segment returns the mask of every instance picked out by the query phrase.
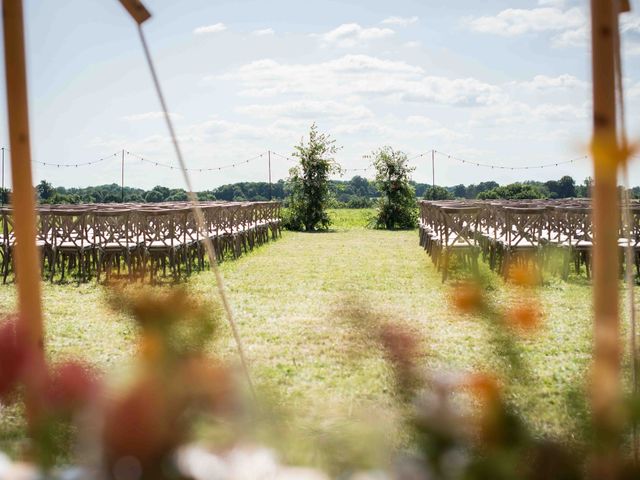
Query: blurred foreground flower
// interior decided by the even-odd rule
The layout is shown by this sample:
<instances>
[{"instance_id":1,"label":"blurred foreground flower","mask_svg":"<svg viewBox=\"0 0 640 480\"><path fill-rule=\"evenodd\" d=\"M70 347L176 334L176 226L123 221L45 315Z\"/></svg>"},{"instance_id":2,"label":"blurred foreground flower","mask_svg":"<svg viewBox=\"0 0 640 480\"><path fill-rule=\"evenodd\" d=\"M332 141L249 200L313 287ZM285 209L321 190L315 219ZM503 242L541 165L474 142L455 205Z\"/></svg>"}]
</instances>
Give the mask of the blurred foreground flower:
<instances>
[{"instance_id":1,"label":"blurred foreground flower","mask_svg":"<svg viewBox=\"0 0 640 480\"><path fill-rule=\"evenodd\" d=\"M50 379L48 387L48 401L52 408L59 412L66 412L70 413L87 405L96 399L100 392L101 386L98 373L90 366L81 361L69 360L54 366Z\"/></svg>"},{"instance_id":2,"label":"blurred foreground flower","mask_svg":"<svg viewBox=\"0 0 640 480\"><path fill-rule=\"evenodd\" d=\"M0 325L0 399L8 394L14 389L18 382L28 357L28 351L23 336L19 321L14 316L4 320Z\"/></svg>"},{"instance_id":3,"label":"blurred foreground flower","mask_svg":"<svg viewBox=\"0 0 640 480\"><path fill-rule=\"evenodd\" d=\"M197 301L181 288L168 292L146 290L125 294L123 303L141 328L139 340L140 346L137 374L130 384L108 401L106 406L102 439L106 471L115 479L124 471L135 471L139 479L179 478L172 457L177 448L189 438L192 424L201 415L225 416L235 413L241 403L230 369L215 359L203 355L217 330L219 311L215 306Z\"/></svg>"},{"instance_id":4,"label":"blurred foreground flower","mask_svg":"<svg viewBox=\"0 0 640 480\"><path fill-rule=\"evenodd\" d=\"M507 279L514 284L523 287L532 287L540 283L540 273L526 264L516 265L509 269Z\"/></svg>"},{"instance_id":5,"label":"blurred foreground flower","mask_svg":"<svg viewBox=\"0 0 640 480\"><path fill-rule=\"evenodd\" d=\"M527 332L533 331L540 327L542 320L542 314L539 307L535 304L521 304L508 309L505 315L505 320L508 325L517 330Z\"/></svg>"},{"instance_id":6,"label":"blurred foreground flower","mask_svg":"<svg viewBox=\"0 0 640 480\"><path fill-rule=\"evenodd\" d=\"M474 313L483 309L484 305L484 298L482 290L478 284L474 282L461 282L453 287L453 290L451 294L451 302L457 309L464 313Z\"/></svg>"},{"instance_id":7,"label":"blurred foreground flower","mask_svg":"<svg viewBox=\"0 0 640 480\"><path fill-rule=\"evenodd\" d=\"M404 327L394 324L389 323L381 326L380 331L380 341L384 349L385 354L391 365L393 366L400 391L412 394L418 381L418 373L416 369L416 363L419 350L416 335Z\"/></svg>"}]
</instances>

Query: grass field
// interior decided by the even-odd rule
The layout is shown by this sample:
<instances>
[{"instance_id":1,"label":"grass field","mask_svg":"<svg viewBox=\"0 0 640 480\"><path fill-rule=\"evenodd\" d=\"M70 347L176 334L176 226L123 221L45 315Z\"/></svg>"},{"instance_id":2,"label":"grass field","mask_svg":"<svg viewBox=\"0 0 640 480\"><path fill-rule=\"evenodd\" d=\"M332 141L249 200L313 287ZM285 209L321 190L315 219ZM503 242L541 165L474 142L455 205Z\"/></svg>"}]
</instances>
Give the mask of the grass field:
<instances>
[{"instance_id":1,"label":"grass field","mask_svg":"<svg viewBox=\"0 0 640 480\"><path fill-rule=\"evenodd\" d=\"M292 412L291 427L309 441L346 424L343 419L379 419L374 428L383 428L385 442L403 442L398 411L392 395L391 378L381 354L369 337L377 319L392 319L411 328L421 340L425 353L422 361L430 368L469 371L501 369L494 354L497 344L483 321L458 313L448 305L449 286L441 284L441 278L418 243L417 231L376 231L363 228L372 210L342 210L332 212L335 223L333 232L312 234L285 232L282 239L262 247L234 262L224 263L222 267L231 301L239 322L254 379L260 388L284 409ZM509 396L537 432L569 437L577 419L568 414L566 395L583 381L591 352L591 313L590 286L583 280L564 282L550 278L539 293L546 320L542 330L522 341L522 349L531 366L530 377L516 386ZM124 364L134 352L135 329L125 317L107 306L105 288L94 283L61 285L44 283L44 301L47 324L47 349L52 358L79 354L104 369ZM0 450L14 451L24 428L14 408L4 408L0 422ZM500 278L484 270L492 300L505 305L511 294ZM188 282L188 289L212 296L212 273L195 274ZM5 314L15 309L14 286L0 286L0 311ZM225 327L222 340L212 347L226 358L236 359L231 334Z\"/></svg>"}]
</instances>

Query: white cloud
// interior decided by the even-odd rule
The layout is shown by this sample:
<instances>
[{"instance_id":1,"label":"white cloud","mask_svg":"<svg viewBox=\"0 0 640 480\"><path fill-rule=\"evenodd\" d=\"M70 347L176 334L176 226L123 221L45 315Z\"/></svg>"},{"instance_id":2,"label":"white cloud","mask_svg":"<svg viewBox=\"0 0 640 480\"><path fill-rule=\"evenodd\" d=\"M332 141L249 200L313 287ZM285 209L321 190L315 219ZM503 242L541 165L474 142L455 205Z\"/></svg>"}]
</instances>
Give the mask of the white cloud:
<instances>
[{"instance_id":1,"label":"white cloud","mask_svg":"<svg viewBox=\"0 0 640 480\"><path fill-rule=\"evenodd\" d=\"M566 0L538 0L538 5L547 6L562 7L566 4Z\"/></svg>"},{"instance_id":2,"label":"white cloud","mask_svg":"<svg viewBox=\"0 0 640 480\"><path fill-rule=\"evenodd\" d=\"M426 75L422 68L400 61L386 60L366 55L346 55L338 59L312 64L283 64L267 59L250 63L239 68L236 72L219 77L238 81L243 88L242 95L257 97L271 97L282 94L315 95L319 98L331 98L353 96L379 97L398 101L423 102L458 105L489 104L500 100L502 93L500 87L472 78L452 78Z\"/></svg>"},{"instance_id":3,"label":"white cloud","mask_svg":"<svg viewBox=\"0 0 640 480\"><path fill-rule=\"evenodd\" d=\"M540 7L529 9L506 9L493 16L485 16L474 18L465 18L464 23L476 32L489 33L504 36L513 36L536 33L552 33L551 44L555 47L587 47L590 33L587 11L584 7L578 6L567 8L567 1L559 0L538 0ZM634 13L621 15L621 33L640 33L640 16Z\"/></svg>"},{"instance_id":4,"label":"white cloud","mask_svg":"<svg viewBox=\"0 0 640 480\"><path fill-rule=\"evenodd\" d=\"M621 16L621 31L624 33L629 32L640 33L640 16L636 13L626 13Z\"/></svg>"},{"instance_id":5,"label":"white cloud","mask_svg":"<svg viewBox=\"0 0 640 480\"><path fill-rule=\"evenodd\" d=\"M567 74L563 74L555 77L543 75L537 75L530 81L518 83L519 85L532 90L570 89L579 88L585 88L590 84L572 75Z\"/></svg>"},{"instance_id":6,"label":"white cloud","mask_svg":"<svg viewBox=\"0 0 640 480\"><path fill-rule=\"evenodd\" d=\"M146 112L142 113L129 115L122 117L122 119L131 122L144 121L149 120L164 119L164 112ZM182 115L175 113L169 113L170 117L175 120L183 119Z\"/></svg>"},{"instance_id":7,"label":"white cloud","mask_svg":"<svg viewBox=\"0 0 640 480\"><path fill-rule=\"evenodd\" d=\"M237 112L253 117L264 118L277 118L286 117L315 120L321 118L360 119L374 116L371 110L361 105L351 105L341 102L327 101L303 100L266 105L250 105L236 108Z\"/></svg>"},{"instance_id":8,"label":"white cloud","mask_svg":"<svg viewBox=\"0 0 640 480\"><path fill-rule=\"evenodd\" d=\"M318 35L324 44L329 45L333 45L344 48L350 48L362 43L387 38L396 34L392 29L375 27L365 28L356 23L343 24L336 28L328 32Z\"/></svg>"},{"instance_id":9,"label":"white cloud","mask_svg":"<svg viewBox=\"0 0 640 480\"><path fill-rule=\"evenodd\" d=\"M431 118L420 115L413 115L406 118L407 123L412 125L416 125L427 128L434 128L440 124Z\"/></svg>"},{"instance_id":10,"label":"white cloud","mask_svg":"<svg viewBox=\"0 0 640 480\"><path fill-rule=\"evenodd\" d=\"M407 117L406 122L410 127L416 127L418 128L414 131L422 137L435 138L439 142L443 141L448 142L469 138L471 136L467 129L462 130L448 128L441 125L440 122L436 121L431 118L420 115L414 115Z\"/></svg>"},{"instance_id":11,"label":"white cloud","mask_svg":"<svg viewBox=\"0 0 640 480\"><path fill-rule=\"evenodd\" d=\"M406 26L417 23L419 21L419 17L415 16L407 17L392 16L385 19L381 22L382 24L391 25Z\"/></svg>"},{"instance_id":12,"label":"white cloud","mask_svg":"<svg viewBox=\"0 0 640 480\"><path fill-rule=\"evenodd\" d=\"M514 100L507 102L488 106L473 112L470 123L471 126L482 127L521 125L537 123L544 125L547 130L549 122L574 123L581 120L586 120L589 115L588 105L544 103L532 105L519 101Z\"/></svg>"},{"instance_id":13,"label":"white cloud","mask_svg":"<svg viewBox=\"0 0 640 480\"><path fill-rule=\"evenodd\" d=\"M537 105L531 109L533 115L539 119L547 121L564 121L571 122L577 120L589 118L589 110L586 104L579 106L571 104L540 104L542 105Z\"/></svg>"},{"instance_id":14,"label":"white cloud","mask_svg":"<svg viewBox=\"0 0 640 480\"><path fill-rule=\"evenodd\" d=\"M218 33L226 30L227 26L223 23L211 24L213 25L201 26L194 29L193 33L197 35L210 34L214 33Z\"/></svg>"},{"instance_id":15,"label":"white cloud","mask_svg":"<svg viewBox=\"0 0 640 480\"><path fill-rule=\"evenodd\" d=\"M540 32L560 32L580 28L586 24L586 16L582 9L575 7L565 10L555 7L543 7L530 9L506 9L493 16L485 16L467 19L466 22L475 32L488 33L504 36L512 36Z\"/></svg>"},{"instance_id":16,"label":"white cloud","mask_svg":"<svg viewBox=\"0 0 640 480\"><path fill-rule=\"evenodd\" d=\"M405 43L404 44L403 46L407 48L417 48L421 46L420 42L416 41L409 41Z\"/></svg>"},{"instance_id":17,"label":"white cloud","mask_svg":"<svg viewBox=\"0 0 640 480\"><path fill-rule=\"evenodd\" d=\"M640 43L636 42L624 42L622 46L623 48L623 52L628 55L635 56L640 55Z\"/></svg>"},{"instance_id":18,"label":"white cloud","mask_svg":"<svg viewBox=\"0 0 640 480\"><path fill-rule=\"evenodd\" d=\"M586 23L578 28L567 30L553 37L552 44L555 47L584 47L588 44L589 38L589 30Z\"/></svg>"},{"instance_id":19,"label":"white cloud","mask_svg":"<svg viewBox=\"0 0 640 480\"><path fill-rule=\"evenodd\" d=\"M252 34L258 36L265 36L274 35L275 33L274 29L270 28L265 28L267 29L261 29L253 31Z\"/></svg>"}]
</instances>

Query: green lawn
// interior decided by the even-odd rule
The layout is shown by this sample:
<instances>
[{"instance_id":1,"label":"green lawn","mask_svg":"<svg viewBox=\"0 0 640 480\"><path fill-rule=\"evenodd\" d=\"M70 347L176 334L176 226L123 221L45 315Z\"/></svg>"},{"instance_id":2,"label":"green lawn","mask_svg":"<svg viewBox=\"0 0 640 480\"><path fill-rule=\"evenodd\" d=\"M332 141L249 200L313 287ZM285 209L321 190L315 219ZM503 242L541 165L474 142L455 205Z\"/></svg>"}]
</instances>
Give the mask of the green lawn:
<instances>
[{"instance_id":1,"label":"green lawn","mask_svg":"<svg viewBox=\"0 0 640 480\"><path fill-rule=\"evenodd\" d=\"M494 354L496 344L484 321L457 313L448 303L449 290L418 243L418 231L378 231L362 228L373 211L333 210L334 230L326 233L284 233L282 239L262 247L237 261L224 263L222 269L246 348L252 374L260 389L294 416L290 424L304 439L318 438L318 433L330 432L346 425L359 425L355 420L375 418L385 440L394 443L402 441L398 410L392 395L391 377L381 354L370 338L376 320L389 318L413 329L424 347L423 365L439 370L492 371L501 367ZM522 342L522 348L531 365L530 379L514 388L510 397L536 431L556 435L569 435L576 421L567 414L566 394L583 380L590 357L591 325L590 287L583 281L562 282L551 278L539 293L545 313L545 325L541 331ZM105 288L94 283L61 285L44 283L44 301L47 324L47 347L51 356L82 355L103 369L124 364L133 354L135 330L126 318L106 306ZM22 426L13 408L0 412L0 450L15 450ZM496 275L485 271L492 299L503 305L512 294ZM213 274L203 273L192 276L188 287L205 295L212 295ZM0 312L8 313L15 307L14 286L0 286ZM226 329L222 340L213 348L232 361L236 358L231 333Z\"/></svg>"}]
</instances>

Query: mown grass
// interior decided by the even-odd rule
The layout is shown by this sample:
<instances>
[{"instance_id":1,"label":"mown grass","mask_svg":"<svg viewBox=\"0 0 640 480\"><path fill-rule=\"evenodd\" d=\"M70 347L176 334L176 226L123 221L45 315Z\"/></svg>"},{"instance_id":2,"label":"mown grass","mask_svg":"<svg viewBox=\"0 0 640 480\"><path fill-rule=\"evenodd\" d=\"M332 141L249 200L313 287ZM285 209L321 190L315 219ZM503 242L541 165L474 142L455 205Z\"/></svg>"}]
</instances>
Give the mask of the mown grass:
<instances>
[{"instance_id":1,"label":"mown grass","mask_svg":"<svg viewBox=\"0 0 640 480\"><path fill-rule=\"evenodd\" d=\"M239 323L253 377L260 390L289 413L288 430L297 432L297 448L289 450L291 460L318 463L318 438L327 452L337 451L337 457L377 455L387 447L379 444L376 453L352 450L358 446L370 451L371 442L352 442L349 447L332 443L337 438L329 433L362 426L382 433L377 437L390 444L403 442L401 415L394 397L391 374L374 340L377 321L395 321L414 331L423 348L422 364L438 371L498 371L505 366L495 356L498 344L484 321L458 312L449 305L450 285L446 285L419 244L417 231L380 231L363 228L373 210L334 210L332 231L322 234L284 232L282 238L222 267L229 296ZM591 311L590 286L585 282L564 282L551 278L538 293L546 321L541 330L519 342L530 367L530 377L510 391L510 399L537 433L570 437L580 419L571 414L567 400L574 388L583 384L591 353ZM106 306L106 287L93 284L44 285L48 354L54 358L75 355L83 356L103 370L124 365L135 351L135 329L124 315ZM15 451L25 428L15 408L4 408L0 414L0 449ZM488 295L496 304L506 306L513 295L501 279L483 268L483 274L488 280ZM200 273L189 279L188 288L207 297L215 297L212 273ZM212 349L230 361L236 361L235 345L228 327ZM0 314L14 310L14 286L0 287Z\"/></svg>"}]
</instances>

